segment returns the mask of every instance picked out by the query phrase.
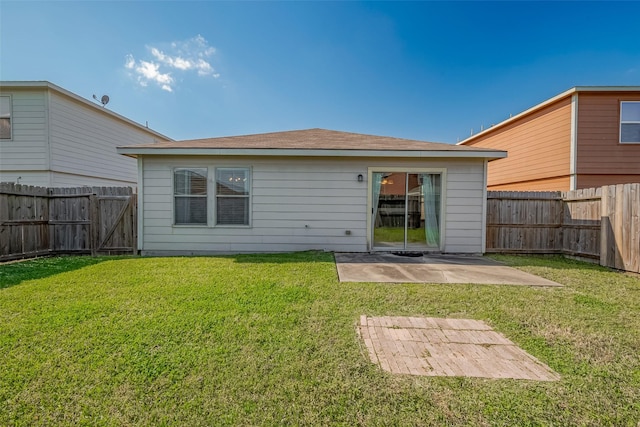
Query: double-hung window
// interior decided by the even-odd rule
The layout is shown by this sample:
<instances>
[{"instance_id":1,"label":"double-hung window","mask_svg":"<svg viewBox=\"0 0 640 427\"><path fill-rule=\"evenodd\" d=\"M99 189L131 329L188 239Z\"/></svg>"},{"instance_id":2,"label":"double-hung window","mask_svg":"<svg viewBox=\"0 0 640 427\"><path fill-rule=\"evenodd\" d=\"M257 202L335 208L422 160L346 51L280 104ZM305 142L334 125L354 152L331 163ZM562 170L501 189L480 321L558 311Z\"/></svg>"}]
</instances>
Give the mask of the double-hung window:
<instances>
[{"instance_id":1,"label":"double-hung window","mask_svg":"<svg viewBox=\"0 0 640 427\"><path fill-rule=\"evenodd\" d=\"M216 225L225 225L250 226L250 168L216 168Z\"/></svg>"},{"instance_id":2,"label":"double-hung window","mask_svg":"<svg viewBox=\"0 0 640 427\"><path fill-rule=\"evenodd\" d=\"M207 225L207 168L176 168L174 171L174 223L177 225Z\"/></svg>"},{"instance_id":3,"label":"double-hung window","mask_svg":"<svg viewBox=\"0 0 640 427\"><path fill-rule=\"evenodd\" d=\"M12 139L11 112L11 96L0 96L0 139Z\"/></svg>"},{"instance_id":4,"label":"double-hung window","mask_svg":"<svg viewBox=\"0 0 640 427\"><path fill-rule=\"evenodd\" d=\"M640 143L640 101L621 101L620 116L620 143Z\"/></svg>"}]
</instances>

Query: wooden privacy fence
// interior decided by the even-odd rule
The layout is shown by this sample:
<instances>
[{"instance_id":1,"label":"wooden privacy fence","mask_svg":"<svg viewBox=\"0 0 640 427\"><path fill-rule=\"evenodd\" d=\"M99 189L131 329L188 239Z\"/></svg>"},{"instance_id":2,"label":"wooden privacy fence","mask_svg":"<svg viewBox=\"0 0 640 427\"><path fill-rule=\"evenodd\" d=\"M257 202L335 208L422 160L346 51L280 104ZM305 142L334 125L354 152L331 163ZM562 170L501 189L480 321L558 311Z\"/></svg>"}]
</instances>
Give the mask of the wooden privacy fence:
<instances>
[{"instance_id":1,"label":"wooden privacy fence","mask_svg":"<svg viewBox=\"0 0 640 427\"><path fill-rule=\"evenodd\" d=\"M137 229L136 224L136 196L130 187L99 187L53 188L37 187L7 183L0 183L0 261L54 254L123 254L136 252Z\"/></svg>"},{"instance_id":2,"label":"wooden privacy fence","mask_svg":"<svg viewBox=\"0 0 640 427\"><path fill-rule=\"evenodd\" d=\"M516 253L557 253L595 260L603 266L640 273L640 183L615 185L565 192L537 192L491 191L487 193L487 252Z\"/></svg>"},{"instance_id":3,"label":"wooden privacy fence","mask_svg":"<svg viewBox=\"0 0 640 427\"><path fill-rule=\"evenodd\" d=\"M640 273L640 183L611 186L566 192L487 192L487 252L518 253L556 253L592 259L605 266ZM136 253L137 231L137 200L131 188L113 187L49 188L27 186L10 183L0 183L0 261L44 255L71 253L86 254L117 254Z\"/></svg>"}]
</instances>

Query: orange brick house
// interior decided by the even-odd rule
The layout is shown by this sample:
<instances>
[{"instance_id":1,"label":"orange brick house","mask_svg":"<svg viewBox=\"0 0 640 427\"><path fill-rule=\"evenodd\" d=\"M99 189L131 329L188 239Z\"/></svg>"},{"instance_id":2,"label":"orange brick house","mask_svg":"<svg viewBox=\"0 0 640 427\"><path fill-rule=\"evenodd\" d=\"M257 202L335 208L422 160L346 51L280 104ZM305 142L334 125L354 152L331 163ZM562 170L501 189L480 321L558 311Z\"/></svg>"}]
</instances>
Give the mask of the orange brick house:
<instances>
[{"instance_id":1,"label":"orange brick house","mask_svg":"<svg viewBox=\"0 0 640 427\"><path fill-rule=\"evenodd\" d=\"M574 87L527 110L462 141L457 144L482 148L490 148L508 151L508 157L490 162L488 166L488 190L559 190L563 191L640 181L640 86L609 87Z\"/></svg>"}]
</instances>

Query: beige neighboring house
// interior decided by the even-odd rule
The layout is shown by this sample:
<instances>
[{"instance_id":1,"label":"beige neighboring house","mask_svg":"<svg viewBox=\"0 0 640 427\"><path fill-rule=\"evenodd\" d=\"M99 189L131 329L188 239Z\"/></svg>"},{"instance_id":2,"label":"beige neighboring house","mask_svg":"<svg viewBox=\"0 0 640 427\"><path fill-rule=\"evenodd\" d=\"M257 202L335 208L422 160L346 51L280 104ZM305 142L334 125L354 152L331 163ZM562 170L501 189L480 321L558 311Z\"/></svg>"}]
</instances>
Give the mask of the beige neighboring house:
<instances>
[{"instance_id":1,"label":"beige neighboring house","mask_svg":"<svg viewBox=\"0 0 640 427\"><path fill-rule=\"evenodd\" d=\"M485 249L486 171L488 161L506 157L505 151L318 129L303 130L118 147L118 153L137 158L140 177L138 191L138 250L147 255L204 254L226 252L283 252L315 249L346 252L384 251L407 251L481 254Z\"/></svg>"},{"instance_id":2,"label":"beige neighboring house","mask_svg":"<svg viewBox=\"0 0 640 427\"><path fill-rule=\"evenodd\" d=\"M116 147L123 144L132 145L171 141L171 139L93 102L46 81L1 81L0 86L0 182L10 182L31 185L51 187L98 186L137 186L137 170L136 161L117 154Z\"/></svg>"},{"instance_id":3,"label":"beige neighboring house","mask_svg":"<svg viewBox=\"0 0 640 427\"><path fill-rule=\"evenodd\" d=\"M508 157L489 164L488 181L489 190L548 190L565 191L609 185L640 182L640 86L593 86L572 88L525 111L464 140L459 145L472 147L501 149L508 152Z\"/></svg>"}]
</instances>

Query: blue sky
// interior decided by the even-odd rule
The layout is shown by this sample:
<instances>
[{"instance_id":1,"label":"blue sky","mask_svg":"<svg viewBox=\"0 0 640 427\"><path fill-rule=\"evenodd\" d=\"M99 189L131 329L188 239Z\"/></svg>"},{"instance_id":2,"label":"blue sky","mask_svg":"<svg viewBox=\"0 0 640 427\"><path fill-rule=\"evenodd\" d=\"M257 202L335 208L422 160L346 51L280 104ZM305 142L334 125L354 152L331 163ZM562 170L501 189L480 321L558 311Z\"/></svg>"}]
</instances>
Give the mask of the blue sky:
<instances>
[{"instance_id":1,"label":"blue sky","mask_svg":"<svg viewBox=\"0 0 640 427\"><path fill-rule=\"evenodd\" d=\"M330 129L450 143L526 109L575 85L640 85L640 2L270 2L72 1L44 2L0 1L0 80L47 80L86 98L108 94L111 100L107 108L178 140L320 127Z\"/></svg>"}]
</instances>

